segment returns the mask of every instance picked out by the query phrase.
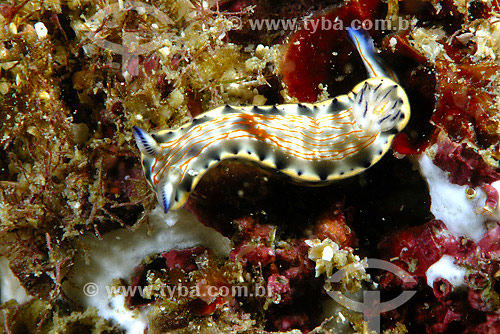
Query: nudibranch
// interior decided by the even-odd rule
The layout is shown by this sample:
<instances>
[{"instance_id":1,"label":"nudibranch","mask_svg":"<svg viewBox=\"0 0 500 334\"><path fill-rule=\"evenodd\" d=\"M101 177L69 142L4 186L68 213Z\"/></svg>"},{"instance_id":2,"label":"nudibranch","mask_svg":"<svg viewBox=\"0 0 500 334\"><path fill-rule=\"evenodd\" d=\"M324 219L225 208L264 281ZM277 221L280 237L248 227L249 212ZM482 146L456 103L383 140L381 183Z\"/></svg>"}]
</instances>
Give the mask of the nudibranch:
<instances>
[{"instance_id":1,"label":"nudibranch","mask_svg":"<svg viewBox=\"0 0 500 334\"><path fill-rule=\"evenodd\" d=\"M274 169L290 177L293 181L310 185L323 185L359 174L380 160L389 149L395 135L405 127L410 117L410 107L405 91L397 83L394 75L377 56L371 38L364 32L351 29L347 33L363 60L369 78L355 86L350 93L317 103L291 104L268 106L222 106L197 116L190 122L177 129L161 130L150 134L134 126L134 136L141 154L142 164L146 178L157 194L158 200L164 211L174 210L183 206L189 195L206 171L223 160L232 158L245 159L259 163L262 167Z\"/></svg>"}]
</instances>

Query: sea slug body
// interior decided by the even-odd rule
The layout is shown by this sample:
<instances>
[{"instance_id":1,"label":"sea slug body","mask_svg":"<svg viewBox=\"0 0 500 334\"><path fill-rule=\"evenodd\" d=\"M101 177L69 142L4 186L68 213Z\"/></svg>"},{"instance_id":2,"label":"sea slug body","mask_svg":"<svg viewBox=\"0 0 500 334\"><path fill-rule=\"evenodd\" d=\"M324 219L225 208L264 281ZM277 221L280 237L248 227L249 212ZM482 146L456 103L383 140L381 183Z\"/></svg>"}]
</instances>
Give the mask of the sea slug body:
<instances>
[{"instance_id":1,"label":"sea slug body","mask_svg":"<svg viewBox=\"0 0 500 334\"><path fill-rule=\"evenodd\" d=\"M322 185L359 174L380 160L390 147L394 136L406 126L410 116L409 102L405 92L395 81L395 77L376 56L372 40L363 32L349 29L349 36L362 58L370 78L360 83L348 94L314 104L293 104L269 106L223 106L202 114L180 128L163 130L150 134L134 126L134 135L141 154L143 168L147 180L155 190L160 204L166 212L182 207L192 191L206 171L224 159L235 158L255 161L263 167L275 169L291 177L293 181L313 185Z\"/></svg>"}]
</instances>

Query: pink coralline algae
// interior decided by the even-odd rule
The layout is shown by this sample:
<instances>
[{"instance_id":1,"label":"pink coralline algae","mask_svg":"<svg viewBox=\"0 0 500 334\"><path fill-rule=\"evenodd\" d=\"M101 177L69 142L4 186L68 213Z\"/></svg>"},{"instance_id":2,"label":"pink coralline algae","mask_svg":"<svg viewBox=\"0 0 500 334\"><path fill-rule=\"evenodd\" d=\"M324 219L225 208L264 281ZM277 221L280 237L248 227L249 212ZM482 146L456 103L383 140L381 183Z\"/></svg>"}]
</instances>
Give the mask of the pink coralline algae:
<instances>
[{"instance_id":1,"label":"pink coralline algae","mask_svg":"<svg viewBox=\"0 0 500 334\"><path fill-rule=\"evenodd\" d=\"M240 230L240 235L243 240L230 252L230 257L233 261L237 260L244 264L249 263L253 265L260 265L264 267L276 261L275 250L270 245L270 240L273 229L271 226L253 225L253 220L249 219L243 219L235 221Z\"/></svg>"},{"instance_id":2,"label":"pink coralline algae","mask_svg":"<svg viewBox=\"0 0 500 334\"><path fill-rule=\"evenodd\" d=\"M314 280L314 263L308 259L308 246L304 243L305 239L289 240L285 246L274 246L274 227L267 225L261 225L251 218L244 218L234 221L238 229L236 245L231 252L230 257L233 261L241 262L250 271L254 268L260 268L264 279L268 297L272 302L268 310L268 329L285 330L296 328L304 330L312 328L317 319L310 319L307 310L300 306L300 301L304 302L308 298L308 294L318 294L320 290L320 280L306 288L305 282Z\"/></svg>"},{"instance_id":3,"label":"pink coralline algae","mask_svg":"<svg viewBox=\"0 0 500 334\"><path fill-rule=\"evenodd\" d=\"M488 185L499 179L500 179L500 173L486 163L482 157L474 150L465 144L458 144L446 139L438 142L438 149L434 160L434 164L443 170L449 173L450 182L460 185L468 185L472 187ZM492 188L489 192L495 191Z\"/></svg>"},{"instance_id":4,"label":"pink coralline algae","mask_svg":"<svg viewBox=\"0 0 500 334\"><path fill-rule=\"evenodd\" d=\"M321 240L329 239L337 243L341 248L348 247L353 247L357 245L357 239L354 233L349 226L340 204L338 202L332 210L329 210L319 217L313 232L316 237Z\"/></svg>"},{"instance_id":5,"label":"pink coralline algae","mask_svg":"<svg viewBox=\"0 0 500 334\"><path fill-rule=\"evenodd\" d=\"M197 269L195 261L195 257L202 255L207 250L201 247L194 247L194 248L178 250L173 250L162 253L161 257L165 258L166 266L170 269L178 269L188 273Z\"/></svg>"},{"instance_id":6,"label":"pink coralline algae","mask_svg":"<svg viewBox=\"0 0 500 334\"><path fill-rule=\"evenodd\" d=\"M421 283L426 282L426 273L430 266L437 262L444 254L452 257L458 265L467 268L463 286L455 287L445 278L439 278L434 281L432 288L422 284L402 287L406 289L418 289L419 293L412 302L404 306L409 311L399 310L400 314L406 314L407 320L414 323L413 328L424 328L429 333L440 333L451 328L464 328L463 333L495 333L495 329L491 328L492 332L482 330L487 328L486 324L496 325L496 321L491 321L496 315L500 302L497 279L500 266L500 226L497 222L477 243L465 238L455 236L448 231L442 222L434 220L424 225L402 231L382 242L379 247L386 260L390 260L419 279ZM401 284L396 277L389 275L384 275L380 282L383 288L390 290Z\"/></svg>"},{"instance_id":7,"label":"pink coralline algae","mask_svg":"<svg viewBox=\"0 0 500 334\"><path fill-rule=\"evenodd\" d=\"M127 301L127 305L131 308L138 308L158 301L165 297L178 303L179 311L188 311L193 313L187 317L212 315L223 306L233 307L234 300L231 295L221 296L213 292L209 288L231 287L224 275L224 268L219 268L213 263L214 257L210 250L203 247L194 247L189 249L173 250L162 253L150 263L139 266L131 282L131 289L143 288L148 285L152 277L162 277L163 281L169 288L163 287L163 292L153 292L150 298L143 296L138 292L130 296ZM189 278L194 274L195 279Z\"/></svg>"}]
</instances>

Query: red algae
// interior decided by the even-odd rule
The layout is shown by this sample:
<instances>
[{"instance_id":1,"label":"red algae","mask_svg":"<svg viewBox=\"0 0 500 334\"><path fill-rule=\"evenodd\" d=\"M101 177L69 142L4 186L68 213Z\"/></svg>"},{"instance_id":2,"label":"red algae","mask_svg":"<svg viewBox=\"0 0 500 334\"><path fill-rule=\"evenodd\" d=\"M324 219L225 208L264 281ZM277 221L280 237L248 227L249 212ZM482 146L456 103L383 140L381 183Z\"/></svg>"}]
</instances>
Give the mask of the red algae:
<instances>
[{"instance_id":1,"label":"red algae","mask_svg":"<svg viewBox=\"0 0 500 334\"><path fill-rule=\"evenodd\" d=\"M435 165L439 167L443 170L449 172L449 176L450 182L460 185L468 185L472 187L488 185L499 179L500 179L500 173L486 163L482 157L474 150L465 144L458 144L446 139L442 139L438 144L438 148L434 160ZM494 191L494 189L490 189L490 193ZM493 196L494 199L494 194L490 194Z\"/></svg>"},{"instance_id":2,"label":"red algae","mask_svg":"<svg viewBox=\"0 0 500 334\"><path fill-rule=\"evenodd\" d=\"M322 89L317 86L322 85L328 87L329 94L333 96L346 93L367 75L359 70L362 66L361 58L353 57L356 53L354 48L347 39L345 28L355 19L362 21L367 20L372 20L381 16L382 10L382 2L374 0L364 1L354 0L343 6L327 11L323 14L313 16L307 26L296 32L289 40L283 63L283 82L287 85L288 94L295 97L302 102L315 102ZM339 23L343 24L341 28L333 26ZM315 31L311 26L319 26Z\"/></svg>"},{"instance_id":3,"label":"red algae","mask_svg":"<svg viewBox=\"0 0 500 334\"><path fill-rule=\"evenodd\" d=\"M432 287L418 288L431 290L435 299L426 297L422 294L408 307L416 312L413 327L425 326L427 333L437 333L446 330L455 323L468 329L463 332L473 332L482 317L479 312L493 312L498 308L500 300L494 288L497 279L493 277L500 267L497 260L500 250L498 241L500 228L498 224L493 228L479 241L475 243L470 240L453 236L440 221L432 221L424 225L406 230L388 238L378 246L386 258L409 272L417 278L425 281L427 269L444 255L450 255L459 263L468 267L464 287L457 290L446 279L442 278L435 280ZM399 285L397 278L387 275L380 281L383 287L390 290ZM426 308L421 304L431 304L430 308ZM405 287L415 289L417 286ZM479 325L480 329L485 325Z\"/></svg>"},{"instance_id":4,"label":"red algae","mask_svg":"<svg viewBox=\"0 0 500 334\"><path fill-rule=\"evenodd\" d=\"M195 261L197 257L206 252L206 249L199 247L195 247L190 249L174 250L168 251L161 254L161 257L165 258L167 268L172 269L179 269L187 273L197 269L196 263Z\"/></svg>"},{"instance_id":5,"label":"red algae","mask_svg":"<svg viewBox=\"0 0 500 334\"><path fill-rule=\"evenodd\" d=\"M447 250L447 246L452 245L454 246L459 244L459 238L453 236L448 232L446 235L446 244L442 244L443 239L439 236L446 233L446 228L442 222L438 221L432 221L428 223L417 227L402 231L394 236L388 237L378 246L387 259L396 258L393 262L418 278L423 278L428 268L433 264L438 261Z\"/></svg>"},{"instance_id":6,"label":"red algae","mask_svg":"<svg viewBox=\"0 0 500 334\"><path fill-rule=\"evenodd\" d=\"M461 65L452 71L449 63L437 64L436 72L437 80L437 93L439 97L432 120L438 127L446 129L447 134L452 140L457 142L466 139L476 144L481 148L486 148L499 142L499 138L497 134L498 124L492 119L496 108L492 108L495 97L484 88L490 83L491 73L498 73L500 67L493 65L481 67L475 66L473 71L469 64Z\"/></svg>"},{"instance_id":7,"label":"red algae","mask_svg":"<svg viewBox=\"0 0 500 334\"><path fill-rule=\"evenodd\" d=\"M338 203L336 209L325 212L323 216L320 216L313 232L315 236L321 240L327 239L327 238L337 243L341 248L348 247L352 247L357 245L357 240L355 234L348 225L344 214L343 213L339 204Z\"/></svg>"}]
</instances>

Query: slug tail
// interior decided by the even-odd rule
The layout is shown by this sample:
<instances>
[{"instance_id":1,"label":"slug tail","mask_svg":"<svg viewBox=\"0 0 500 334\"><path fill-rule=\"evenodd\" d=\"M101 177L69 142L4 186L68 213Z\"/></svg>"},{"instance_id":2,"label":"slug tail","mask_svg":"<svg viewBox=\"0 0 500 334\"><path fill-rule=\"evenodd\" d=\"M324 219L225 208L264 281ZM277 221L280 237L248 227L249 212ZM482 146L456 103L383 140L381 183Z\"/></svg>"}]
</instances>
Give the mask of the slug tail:
<instances>
[{"instance_id":1,"label":"slug tail","mask_svg":"<svg viewBox=\"0 0 500 334\"><path fill-rule=\"evenodd\" d=\"M142 129L138 127L134 126L133 128L133 132L136 143L141 153L145 155L153 157L158 156L161 150L160 146L158 144L151 135Z\"/></svg>"},{"instance_id":2,"label":"slug tail","mask_svg":"<svg viewBox=\"0 0 500 334\"><path fill-rule=\"evenodd\" d=\"M172 183L166 182L164 182L158 185L156 190L158 201L164 211L164 213L168 213L168 212L174 203L175 189Z\"/></svg>"}]
</instances>

